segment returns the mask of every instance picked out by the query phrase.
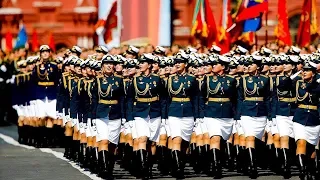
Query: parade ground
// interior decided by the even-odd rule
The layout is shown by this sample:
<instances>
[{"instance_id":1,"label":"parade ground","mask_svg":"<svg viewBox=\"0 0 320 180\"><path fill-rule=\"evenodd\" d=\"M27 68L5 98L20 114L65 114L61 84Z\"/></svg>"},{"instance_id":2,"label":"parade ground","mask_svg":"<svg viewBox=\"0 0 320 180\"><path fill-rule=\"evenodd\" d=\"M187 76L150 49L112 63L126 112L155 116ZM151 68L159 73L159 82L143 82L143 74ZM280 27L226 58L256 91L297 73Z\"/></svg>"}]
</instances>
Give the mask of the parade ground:
<instances>
[{"instance_id":1,"label":"parade ground","mask_svg":"<svg viewBox=\"0 0 320 180\"><path fill-rule=\"evenodd\" d=\"M91 180L89 179L97 180L102 179L93 174L88 171L81 169L79 166L63 157L64 148L42 148L38 149L30 146L20 145L17 141L18 135L16 126L0 127L0 179L7 180L67 180ZM116 164L114 173L115 179L136 179L132 176L128 172L121 169L118 164ZM259 180L279 180L284 178L282 176L278 176L269 171L259 170ZM224 180L241 180L250 179L246 176L242 176L235 172L229 172L223 171ZM212 179L211 177L201 176L194 174L192 169L187 164L186 171L186 179ZM161 177L155 165L154 168L153 179L174 179L169 176L165 177ZM298 171L295 167L293 170L293 180L299 179L298 175Z\"/></svg>"}]
</instances>

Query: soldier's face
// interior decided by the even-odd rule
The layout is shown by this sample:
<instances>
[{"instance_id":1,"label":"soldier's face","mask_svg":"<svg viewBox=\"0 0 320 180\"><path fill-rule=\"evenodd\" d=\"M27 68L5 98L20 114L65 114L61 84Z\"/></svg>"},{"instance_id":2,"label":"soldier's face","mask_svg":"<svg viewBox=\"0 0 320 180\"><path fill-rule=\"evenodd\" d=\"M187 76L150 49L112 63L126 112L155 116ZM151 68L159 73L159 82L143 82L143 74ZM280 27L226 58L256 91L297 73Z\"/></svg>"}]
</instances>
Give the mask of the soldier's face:
<instances>
[{"instance_id":1,"label":"soldier's face","mask_svg":"<svg viewBox=\"0 0 320 180\"><path fill-rule=\"evenodd\" d=\"M87 72L85 68L83 68L82 67L81 72L83 76L87 76Z\"/></svg>"},{"instance_id":2,"label":"soldier's face","mask_svg":"<svg viewBox=\"0 0 320 180\"><path fill-rule=\"evenodd\" d=\"M134 58L134 55L126 53L126 57L124 58Z\"/></svg>"},{"instance_id":3,"label":"soldier's face","mask_svg":"<svg viewBox=\"0 0 320 180\"><path fill-rule=\"evenodd\" d=\"M41 58L44 59L48 59L50 56L50 52L48 51L42 51L41 54Z\"/></svg>"},{"instance_id":4,"label":"soldier's face","mask_svg":"<svg viewBox=\"0 0 320 180\"><path fill-rule=\"evenodd\" d=\"M131 76L131 77L135 75L137 71L136 72L136 68L129 68L128 71L129 76Z\"/></svg>"},{"instance_id":5,"label":"soldier's face","mask_svg":"<svg viewBox=\"0 0 320 180\"><path fill-rule=\"evenodd\" d=\"M249 70L248 66L243 66L243 71L242 72L246 74L247 72L248 74Z\"/></svg>"},{"instance_id":6,"label":"soldier's face","mask_svg":"<svg viewBox=\"0 0 320 180\"><path fill-rule=\"evenodd\" d=\"M75 72L75 68L74 65L70 65L70 68L71 72Z\"/></svg>"},{"instance_id":7,"label":"soldier's face","mask_svg":"<svg viewBox=\"0 0 320 180\"><path fill-rule=\"evenodd\" d=\"M166 73L166 69L165 68L161 68L160 67L159 72L160 77L161 75L165 75Z\"/></svg>"},{"instance_id":8,"label":"soldier's face","mask_svg":"<svg viewBox=\"0 0 320 180\"><path fill-rule=\"evenodd\" d=\"M293 70L294 68L295 67L291 64L284 64L284 72L289 72Z\"/></svg>"},{"instance_id":9,"label":"soldier's face","mask_svg":"<svg viewBox=\"0 0 320 180\"><path fill-rule=\"evenodd\" d=\"M148 63L146 62L142 62L144 63L140 63L139 66L140 72L144 72L148 69L149 69L151 65Z\"/></svg>"},{"instance_id":10,"label":"soldier's face","mask_svg":"<svg viewBox=\"0 0 320 180\"><path fill-rule=\"evenodd\" d=\"M205 74L210 74L211 73L213 69L212 65L208 65L204 67Z\"/></svg>"},{"instance_id":11,"label":"soldier's face","mask_svg":"<svg viewBox=\"0 0 320 180\"><path fill-rule=\"evenodd\" d=\"M181 72L182 71L185 69L186 65L185 63L178 63L174 66L176 66L177 71Z\"/></svg>"},{"instance_id":12,"label":"soldier's face","mask_svg":"<svg viewBox=\"0 0 320 180\"><path fill-rule=\"evenodd\" d=\"M204 66L202 66L198 68L198 75L202 76L203 74L204 76L205 72L204 68L205 70Z\"/></svg>"},{"instance_id":13,"label":"soldier's face","mask_svg":"<svg viewBox=\"0 0 320 180\"><path fill-rule=\"evenodd\" d=\"M70 66L65 66L64 69L65 72L70 72Z\"/></svg>"},{"instance_id":14,"label":"soldier's face","mask_svg":"<svg viewBox=\"0 0 320 180\"><path fill-rule=\"evenodd\" d=\"M165 69L165 73L168 74L170 73L171 69L169 66L166 66Z\"/></svg>"},{"instance_id":15,"label":"soldier's face","mask_svg":"<svg viewBox=\"0 0 320 180\"><path fill-rule=\"evenodd\" d=\"M275 72L275 66L273 65L271 66L270 67L270 72L273 73Z\"/></svg>"},{"instance_id":16,"label":"soldier's face","mask_svg":"<svg viewBox=\"0 0 320 180\"><path fill-rule=\"evenodd\" d=\"M170 68L170 74L175 74L177 71L177 69L175 65L171 67Z\"/></svg>"},{"instance_id":17,"label":"soldier's face","mask_svg":"<svg viewBox=\"0 0 320 180\"><path fill-rule=\"evenodd\" d=\"M116 72L122 72L123 68L123 65L121 64L116 64L115 68Z\"/></svg>"},{"instance_id":18,"label":"soldier's face","mask_svg":"<svg viewBox=\"0 0 320 180\"><path fill-rule=\"evenodd\" d=\"M279 73L283 72L284 68L283 65L277 65L275 70L278 74Z\"/></svg>"},{"instance_id":19,"label":"soldier's face","mask_svg":"<svg viewBox=\"0 0 320 180\"><path fill-rule=\"evenodd\" d=\"M101 60L104 55L105 54L101 52L97 52L96 55L97 60Z\"/></svg>"},{"instance_id":20,"label":"soldier's face","mask_svg":"<svg viewBox=\"0 0 320 180\"><path fill-rule=\"evenodd\" d=\"M303 79L306 81L312 80L310 79L312 78L314 74L311 70L307 69L308 70L304 70L303 73Z\"/></svg>"},{"instance_id":21,"label":"soldier's face","mask_svg":"<svg viewBox=\"0 0 320 180\"><path fill-rule=\"evenodd\" d=\"M92 75L92 71L90 67L86 67L86 71L87 75L91 75L90 76Z\"/></svg>"},{"instance_id":22,"label":"soldier's face","mask_svg":"<svg viewBox=\"0 0 320 180\"><path fill-rule=\"evenodd\" d=\"M75 69L75 73L79 75L82 73L81 70L80 66L77 66L73 69Z\"/></svg>"},{"instance_id":23,"label":"soldier's face","mask_svg":"<svg viewBox=\"0 0 320 180\"><path fill-rule=\"evenodd\" d=\"M258 67L257 64L252 64L248 66L248 71L249 73L253 73L257 71Z\"/></svg>"},{"instance_id":24,"label":"soldier's face","mask_svg":"<svg viewBox=\"0 0 320 180\"><path fill-rule=\"evenodd\" d=\"M220 73L226 68L224 66L218 63L219 64L214 65L213 70L214 73Z\"/></svg>"},{"instance_id":25,"label":"soldier's face","mask_svg":"<svg viewBox=\"0 0 320 180\"><path fill-rule=\"evenodd\" d=\"M267 65L264 65L263 68L262 72L266 72L271 68Z\"/></svg>"},{"instance_id":26,"label":"soldier's face","mask_svg":"<svg viewBox=\"0 0 320 180\"><path fill-rule=\"evenodd\" d=\"M235 75L237 73L237 69L235 68L231 69L230 68L229 75Z\"/></svg>"},{"instance_id":27,"label":"soldier's face","mask_svg":"<svg viewBox=\"0 0 320 180\"><path fill-rule=\"evenodd\" d=\"M103 64L103 72L107 74L112 74L114 71L114 64L110 63L107 63Z\"/></svg>"},{"instance_id":28,"label":"soldier's face","mask_svg":"<svg viewBox=\"0 0 320 180\"><path fill-rule=\"evenodd\" d=\"M157 63L153 63L152 66L152 71L158 71L159 69L159 64Z\"/></svg>"},{"instance_id":29,"label":"soldier's face","mask_svg":"<svg viewBox=\"0 0 320 180\"><path fill-rule=\"evenodd\" d=\"M242 73L240 72L244 72L244 65L238 65L237 68L237 72Z\"/></svg>"}]
</instances>

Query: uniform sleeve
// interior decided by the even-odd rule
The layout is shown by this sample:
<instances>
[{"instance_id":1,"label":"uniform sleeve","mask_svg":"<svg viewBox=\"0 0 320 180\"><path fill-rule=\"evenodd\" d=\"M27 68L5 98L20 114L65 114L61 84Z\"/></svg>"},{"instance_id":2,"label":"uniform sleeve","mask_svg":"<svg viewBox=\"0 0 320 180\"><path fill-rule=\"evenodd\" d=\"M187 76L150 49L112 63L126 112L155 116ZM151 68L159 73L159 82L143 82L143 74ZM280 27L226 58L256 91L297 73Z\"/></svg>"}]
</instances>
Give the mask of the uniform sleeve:
<instances>
[{"instance_id":1,"label":"uniform sleeve","mask_svg":"<svg viewBox=\"0 0 320 180\"><path fill-rule=\"evenodd\" d=\"M119 84L120 89L121 87L120 91L120 95L119 93L120 97L121 113L121 117L122 119L126 119L126 114L125 99L125 93L124 84L122 79L120 79Z\"/></svg>"},{"instance_id":2,"label":"uniform sleeve","mask_svg":"<svg viewBox=\"0 0 320 180\"><path fill-rule=\"evenodd\" d=\"M276 117L277 107L278 101L277 97L278 99L277 92L277 85L274 83L273 82L272 78L270 78L270 82L271 80L270 85L271 85L270 90L272 95L271 99L272 97L271 102L271 114L269 119L271 120ZM273 85L274 84L276 85Z\"/></svg>"},{"instance_id":3,"label":"uniform sleeve","mask_svg":"<svg viewBox=\"0 0 320 180\"><path fill-rule=\"evenodd\" d=\"M235 115L236 120L240 120L241 112L242 108L242 104L244 100L244 96L243 81L244 77L241 77L239 80L239 84L237 94L237 101L236 116Z\"/></svg>"},{"instance_id":4,"label":"uniform sleeve","mask_svg":"<svg viewBox=\"0 0 320 180\"><path fill-rule=\"evenodd\" d=\"M194 77L192 80L191 88L191 92L190 96L191 98L191 102L193 106L193 111L194 117L195 119L199 118L199 99L200 91L198 82Z\"/></svg>"},{"instance_id":5,"label":"uniform sleeve","mask_svg":"<svg viewBox=\"0 0 320 180\"><path fill-rule=\"evenodd\" d=\"M133 114L134 98L135 93L134 86L133 82L134 81L136 77L134 77L133 81L131 82L128 87L127 96L127 106L126 113L127 121L132 121L134 119Z\"/></svg>"},{"instance_id":6,"label":"uniform sleeve","mask_svg":"<svg viewBox=\"0 0 320 180\"><path fill-rule=\"evenodd\" d=\"M202 82L203 83L199 82L199 88L200 86L199 93L199 118L204 118L205 107L205 103L207 98L207 78L209 77L205 76L202 81Z\"/></svg>"},{"instance_id":7,"label":"uniform sleeve","mask_svg":"<svg viewBox=\"0 0 320 180\"><path fill-rule=\"evenodd\" d=\"M167 108L168 92L165 85L165 81L160 78L159 79L159 92L161 107L161 118L163 119L167 119L168 117Z\"/></svg>"},{"instance_id":8,"label":"uniform sleeve","mask_svg":"<svg viewBox=\"0 0 320 180\"><path fill-rule=\"evenodd\" d=\"M268 77L268 83L266 83L265 92L265 98L264 96L265 101L268 114L269 115L273 114L272 113L272 109L271 107L272 101L272 88L271 90L272 84L270 83L274 83L270 80L270 77Z\"/></svg>"},{"instance_id":9,"label":"uniform sleeve","mask_svg":"<svg viewBox=\"0 0 320 180\"><path fill-rule=\"evenodd\" d=\"M237 81L234 77L233 80L231 84L231 93L232 91L231 96L231 98L230 98L232 105L233 111L233 115L235 116L237 112L236 110L237 100L237 92L238 94L237 89Z\"/></svg>"},{"instance_id":10,"label":"uniform sleeve","mask_svg":"<svg viewBox=\"0 0 320 180\"><path fill-rule=\"evenodd\" d=\"M91 85L93 85L92 90L92 98L91 111L92 119L96 119L96 113L98 102L98 89L96 81L99 79L95 79L94 83Z\"/></svg>"}]
</instances>

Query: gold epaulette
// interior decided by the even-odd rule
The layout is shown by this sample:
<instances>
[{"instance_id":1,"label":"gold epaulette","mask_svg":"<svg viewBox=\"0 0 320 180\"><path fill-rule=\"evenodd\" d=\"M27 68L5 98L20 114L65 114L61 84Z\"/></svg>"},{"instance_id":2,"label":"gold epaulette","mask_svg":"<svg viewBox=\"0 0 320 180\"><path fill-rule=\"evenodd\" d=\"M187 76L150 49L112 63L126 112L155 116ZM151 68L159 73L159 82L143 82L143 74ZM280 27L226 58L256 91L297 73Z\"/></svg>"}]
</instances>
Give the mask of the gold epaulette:
<instances>
[{"instance_id":1,"label":"gold epaulette","mask_svg":"<svg viewBox=\"0 0 320 180\"><path fill-rule=\"evenodd\" d=\"M160 75L153 73L150 74L153 76L157 76L158 77Z\"/></svg>"},{"instance_id":2,"label":"gold epaulette","mask_svg":"<svg viewBox=\"0 0 320 180\"><path fill-rule=\"evenodd\" d=\"M204 78L204 76L200 78L195 78L199 81L202 81Z\"/></svg>"},{"instance_id":3,"label":"gold epaulette","mask_svg":"<svg viewBox=\"0 0 320 180\"><path fill-rule=\"evenodd\" d=\"M67 76L71 74L68 72L63 72L62 74L63 76Z\"/></svg>"},{"instance_id":4,"label":"gold epaulette","mask_svg":"<svg viewBox=\"0 0 320 180\"><path fill-rule=\"evenodd\" d=\"M52 64L57 65L57 63L55 62L49 62Z\"/></svg>"},{"instance_id":5,"label":"gold epaulette","mask_svg":"<svg viewBox=\"0 0 320 180\"><path fill-rule=\"evenodd\" d=\"M173 74L169 75L169 77L177 76L175 75L177 74Z\"/></svg>"},{"instance_id":6,"label":"gold epaulette","mask_svg":"<svg viewBox=\"0 0 320 180\"><path fill-rule=\"evenodd\" d=\"M250 75L248 74L243 74L245 75L241 75L241 77L246 77Z\"/></svg>"},{"instance_id":7,"label":"gold epaulette","mask_svg":"<svg viewBox=\"0 0 320 180\"><path fill-rule=\"evenodd\" d=\"M122 75L114 74L115 77L123 78L123 76Z\"/></svg>"},{"instance_id":8,"label":"gold epaulette","mask_svg":"<svg viewBox=\"0 0 320 180\"><path fill-rule=\"evenodd\" d=\"M122 80L125 82L130 81L130 79L128 78Z\"/></svg>"},{"instance_id":9,"label":"gold epaulette","mask_svg":"<svg viewBox=\"0 0 320 180\"><path fill-rule=\"evenodd\" d=\"M95 77L98 78L96 79L101 78L103 77L103 75L99 75Z\"/></svg>"},{"instance_id":10,"label":"gold epaulette","mask_svg":"<svg viewBox=\"0 0 320 180\"><path fill-rule=\"evenodd\" d=\"M225 76L232 78L236 78L232 75L227 75Z\"/></svg>"}]
</instances>

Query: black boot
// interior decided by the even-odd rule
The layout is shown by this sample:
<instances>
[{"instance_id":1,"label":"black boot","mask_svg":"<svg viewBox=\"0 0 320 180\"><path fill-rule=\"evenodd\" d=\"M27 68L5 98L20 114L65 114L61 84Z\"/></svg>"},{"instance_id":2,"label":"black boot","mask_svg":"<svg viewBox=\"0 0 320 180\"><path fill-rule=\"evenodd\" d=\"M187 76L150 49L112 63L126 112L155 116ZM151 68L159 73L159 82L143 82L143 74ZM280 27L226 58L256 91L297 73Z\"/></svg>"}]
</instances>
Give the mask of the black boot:
<instances>
[{"instance_id":1,"label":"black boot","mask_svg":"<svg viewBox=\"0 0 320 180\"><path fill-rule=\"evenodd\" d=\"M108 161L109 163L108 158L109 154L108 151L104 150L100 151L99 152L100 168L98 175L99 177L106 178L108 175Z\"/></svg>"},{"instance_id":2,"label":"black boot","mask_svg":"<svg viewBox=\"0 0 320 180\"><path fill-rule=\"evenodd\" d=\"M314 150L316 151L315 166L315 173L316 179L320 179L320 158L319 149Z\"/></svg>"},{"instance_id":3,"label":"black boot","mask_svg":"<svg viewBox=\"0 0 320 180\"><path fill-rule=\"evenodd\" d=\"M254 148L247 148L247 152L249 159L249 177L252 179L256 179L258 174L257 173L256 158L256 152Z\"/></svg>"},{"instance_id":4,"label":"black boot","mask_svg":"<svg viewBox=\"0 0 320 180\"><path fill-rule=\"evenodd\" d=\"M21 145L23 141L23 126L18 126L18 141Z\"/></svg>"},{"instance_id":5,"label":"black boot","mask_svg":"<svg viewBox=\"0 0 320 180\"><path fill-rule=\"evenodd\" d=\"M196 174L200 174L202 169L203 169L204 166L205 168L205 164L201 161L203 161L202 150L203 149L202 146L196 146L194 150L193 155L194 160L192 161L194 161L193 168Z\"/></svg>"},{"instance_id":6,"label":"black boot","mask_svg":"<svg viewBox=\"0 0 320 180\"><path fill-rule=\"evenodd\" d=\"M166 175L168 174L168 170L166 162L166 155L168 150L166 146L159 146L158 150L159 158L158 167L159 165L159 170L162 175Z\"/></svg>"},{"instance_id":7,"label":"black boot","mask_svg":"<svg viewBox=\"0 0 320 180\"><path fill-rule=\"evenodd\" d=\"M139 149L138 152L139 158L140 170L139 170L141 174L141 178L144 179L149 179L149 166L147 160L147 151L143 149Z\"/></svg>"},{"instance_id":8,"label":"black boot","mask_svg":"<svg viewBox=\"0 0 320 180\"><path fill-rule=\"evenodd\" d=\"M274 171L277 175L281 174L281 159L282 153L280 152L280 148L275 148L274 157L275 157L274 162L274 167L275 167Z\"/></svg>"},{"instance_id":9,"label":"black boot","mask_svg":"<svg viewBox=\"0 0 320 180\"><path fill-rule=\"evenodd\" d=\"M306 166L307 174L307 180L317 180L316 177L316 162L314 158L307 158L307 168Z\"/></svg>"},{"instance_id":10,"label":"black boot","mask_svg":"<svg viewBox=\"0 0 320 180\"><path fill-rule=\"evenodd\" d=\"M72 149L71 151L72 148L72 142L73 144L72 140L73 142L72 136L65 136L65 143L64 147L65 145L65 150L64 157L68 159L72 159L71 158Z\"/></svg>"},{"instance_id":11,"label":"black boot","mask_svg":"<svg viewBox=\"0 0 320 180\"><path fill-rule=\"evenodd\" d=\"M190 166L194 168L195 170L196 166L196 159L197 161L196 155L197 157L196 153L197 149L196 143L191 143L189 147L190 149Z\"/></svg>"},{"instance_id":12,"label":"black boot","mask_svg":"<svg viewBox=\"0 0 320 180\"><path fill-rule=\"evenodd\" d=\"M241 173L241 161L240 154L241 156L240 152L241 150L239 145L235 145L234 147L234 151L233 149L235 157L234 160L235 158L235 163L236 169L238 173Z\"/></svg>"},{"instance_id":13,"label":"black boot","mask_svg":"<svg viewBox=\"0 0 320 180\"><path fill-rule=\"evenodd\" d=\"M243 174L246 175L247 175L248 171L248 167L246 155L246 151L244 146L239 146L239 151L238 158L237 162L238 162L237 166L237 170L238 172Z\"/></svg>"},{"instance_id":14,"label":"black boot","mask_svg":"<svg viewBox=\"0 0 320 180\"><path fill-rule=\"evenodd\" d=\"M141 177L141 173L143 172L140 171L141 169L140 156L139 151L135 150L134 152L133 150L132 166L131 171L132 175L136 177L136 178L140 178Z\"/></svg>"},{"instance_id":15,"label":"black boot","mask_svg":"<svg viewBox=\"0 0 320 180\"><path fill-rule=\"evenodd\" d=\"M291 178L291 171L290 167L291 169L290 159L289 155L290 155L289 149L283 148L281 149L283 164L283 175L284 179L288 179Z\"/></svg>"},{"instance_id":16,"label":"black boot","mask_svg":"<svg viewBox=\"0 0 320 180\"><path fill-rule=\"evenodd\" d=\"M299 176L300 180L305 180L306 170L306 160L305 155L301 154L298 154L297 157L298 162L299 174L300 172Z\"/></svg>"},{"instance_id":17,"label":"black boot","mask_svg":"<svg viewBox=\"0 0 320 180\"><path fill-rule=\"evenodd\" d=\"M212 175L214 178L215 179L220 179L222 177L222 173L220 159L220 151L221 150L217 149L214 148L210 150L211 152L211 159L212 167L211 171Z\"/></svg>"},{"instance_id":18,"label":"black boot","mask_svg":"<svg viewBox=\"0 0 320 180\"><path fill-rule=\"evenodd\" d=\"M80 145L80 141L78 140L73 140L74 144L73 151L73 159L71 159L75 162L79 162L79 155Z\"/></svg>"},{"instance_id":19,"label":"black boot","mask_svg":"<svg viewBox=\"0 0 320 180\"><path fill-rule=\"evenodd\" d=\"M91 164L91 159L92 157L91 156L93 147L92 146L88 146L86 147L85 160L86 168L89 168L90 170Z\"/></svg>"},{"instance_id":20,"label":"black boot","mask_svg":"<svg viewBox=\"0 0 320 180\"><path fill-rule=\"evenodd\" d=\"M177 179L184 179L184 170L182 165L181 156L181 152L177 150L173 150L172 152L173 164L174 162L172 170L173 177L175 177Z\"/></svg>"},{"instance_id":21,"label":"black boot","mask_svg":"<svg viewBox=\"0 0 320 180\"><path fill-rule=\"evenodd\" d=\"M130 156L132 152L132 148L133 149L129 144L126 144L124 147L124 153L122 157L122 162L121 167L127 170L131 169L130 168L131 157Z\"/></svg>"},{"instance_id":22,"label":"black boot","mask_svg":"<svg viewBox=\"0 0 320 180\"><path fill-rule=\"evenodd\" d=\"M90 170L91 172L96 174L97 173L98 173L100 165L100 163L98 149L97 147L93 147L91 154L91 164L90 168L91 166Z\"/></svg>"},{"instance_id":23,"label":"black boot","mask_svg":"<svg viewBox=\"0 0 320 180\"><path fill-rule=\"evenodd\" d=\"M225 147L226 153L227 167L229 171L233 171L234 167L234 161L233 156L232 152L233 154L232 148L232 146L233 148L232 143L228 142L226 144L226 149Z\"/></svg>"},{"instance_id":24,"label":"black boot","mask_svg":"<svg viewBox=\"0 0 320 180\"><path fill-rule=\"evenodd\" d=\"M202 167L204 173L208 175L210 174L210 159L208 158L210 153L209 154L210 149L209 144L204 144L206 145L202 146L201 153L201 158L198 159L201 159Z\"/></svg>"},{"instance_id":25,"label":"black boot","mask_svg":"<svg viewBox=\"0 0 320 180\"><path fill-rule=\"evenodd\" d=\"M122 163L123 165L123 159L125 152L125 148L126 144L124 143L119 143L117 147L117 159L120 160L121 164L121 168L123 168Z\"/></svg>"},{"instance_id":26,"label":"black boot","mask_svg":"<svg viewBox=\"0 0 320 180\"><path fill-rule=\"evenodd\" d=\"M114 154L115 153L109 152L108 159L106 160L108 165L107 174L106 179L108 180L112 180L113 178L113 173L115 161L116 159L114 158L116 158Z\"/></svg>"},{"instance_id":27,"label":"black boot","mask_svg":"<svg viewBox=\"0 0 320 180\"><path fill-rule=\"evenodd\" d=\"M85 168L87 167L86 160L86 152L87 144L85 143L80 143L79 156L79 163L81 168Z\"/></svg>"}]
</instances>

